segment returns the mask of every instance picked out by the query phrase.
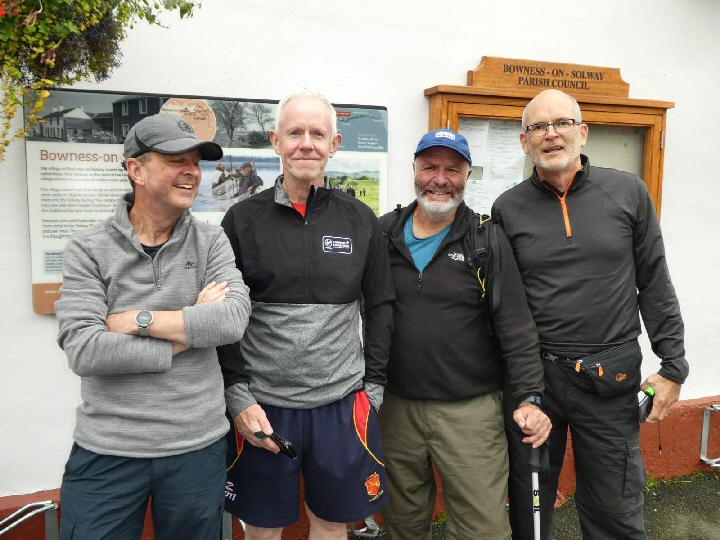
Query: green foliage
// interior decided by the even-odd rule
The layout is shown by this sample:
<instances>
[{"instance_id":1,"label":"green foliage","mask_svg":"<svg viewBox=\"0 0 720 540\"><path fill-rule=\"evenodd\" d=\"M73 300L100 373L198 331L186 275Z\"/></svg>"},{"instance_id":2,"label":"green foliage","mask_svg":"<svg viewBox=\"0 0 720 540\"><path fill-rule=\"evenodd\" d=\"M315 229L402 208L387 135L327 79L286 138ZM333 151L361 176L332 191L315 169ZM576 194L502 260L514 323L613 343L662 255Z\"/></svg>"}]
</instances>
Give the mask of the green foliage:
<instances>
[{"instance_id":1,"label":"green foliage","mask_svg":"<svg viewBox=\"0 0 720 540\"><path fill-rule=\"evenodd\" d=\"M447 513L443 511L438 515L437 520L438 523L446 523L448 519Z\"/></svg>"},{"instance_id":2,"label":"green foliage","mask_svg":"<svg viewBox=\"0 0 720 540\"><path fill-rule=\"evenodd\" d=\"M247 135L247 146L251 148L263 148L270 147L271 143L270 142L269 135L267 132L259 131L250 131Z\"/></svg>"},{"instance_id":3,"label":"green foliage","mask_svg":"<svg viewBox=\"0 0 720 540\"><path fill-rule=\"evenodd\" d=\"M121 55L119 48L128 30L140 19L159 26L158 15L164 10L169 11L178 10L181 18L191 16L194 8L200 5L201 0L94 0L0 0L0 141L0 162L4 159L5 147L13 140L27 136L28 131L42 122L40 115L50 95L48 89L58 86L69 86L80 81L92 79L99 81L107 79L114 68L119 67ZM12 121L24 101L27 106L26 125L11 136Z\"/></svg>"},{"instance_id":4,"label":"green foliage","mask_svg":"<svg viewBox=\"0 0 720 540\"><path fill-rule=\"evenodd\" d=\"M659 485L659 480L650 474L648 477L647 484L645 490L648 491L652 491L656 489Z\"/></svg>"}]
</instances>

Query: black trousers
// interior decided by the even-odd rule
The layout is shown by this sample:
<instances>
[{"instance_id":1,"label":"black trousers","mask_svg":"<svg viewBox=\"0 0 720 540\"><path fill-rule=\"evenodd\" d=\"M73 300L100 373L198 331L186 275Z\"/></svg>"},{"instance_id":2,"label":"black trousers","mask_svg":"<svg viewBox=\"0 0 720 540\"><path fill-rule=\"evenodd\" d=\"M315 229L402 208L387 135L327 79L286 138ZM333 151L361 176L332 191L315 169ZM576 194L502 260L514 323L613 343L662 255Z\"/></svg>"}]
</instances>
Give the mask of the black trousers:
<instances>
[{"instance_id":1,"label":"black trousers","mask_svg":"<svg viewBox=\"0 0 720 540\"><path fill-rule=\"evenodd\" d=\"M543 409L553 422L548 446L550 466L549 473L540 483L541 519L541 540L553 540L550 533L559 475L563 464L569 427L572 438L576 471L576 502L584 540L647 540L644 523L643 494L647 479L640 447L637 389L633 388L624 393L610 397L603 397L586 389L590 384L588 379L585 389L578 385L574 377L588 377L584 373L576 374L571 366L563 365L568 360L544 361L545 373L545 392ZM510 477L509 481L510 519L514 540L534 540L531 477L529 465L530 445L522 443L523 434L511 418L516 405L509 390L504 391L504 408L510 456Z\"/></svg>"}]
</instances>

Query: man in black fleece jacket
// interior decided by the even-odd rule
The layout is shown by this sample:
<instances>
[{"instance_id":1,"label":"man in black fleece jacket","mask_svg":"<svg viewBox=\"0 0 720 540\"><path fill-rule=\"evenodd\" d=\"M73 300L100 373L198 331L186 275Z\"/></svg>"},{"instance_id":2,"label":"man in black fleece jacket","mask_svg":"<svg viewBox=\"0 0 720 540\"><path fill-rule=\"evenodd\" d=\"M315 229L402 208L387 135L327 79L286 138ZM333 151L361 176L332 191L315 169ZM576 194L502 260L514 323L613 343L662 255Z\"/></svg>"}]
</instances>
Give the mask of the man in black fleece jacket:
<instances>
[{"instance_id":1,"label":"man in black fleece jacket","mask_svg":"<svg viewBox=\"0 0 720 540\"><path fill-rule=\"evenodd\" d=\"M572 436L577 477L576 501L584 539L609 539L646 540L642 499L646 476L641 452L637 391L653 386L656 398L648 421L662 420L676 401L688 372L683 339L684 328L676 296L669 276L659 224L648 190L639 177L619 171L591 166L587 157L579 152L587 140L588 126L582 123L580 107L572 97L557 90L547 90L533 99L523 111L521 146L536 165L532 177L498 197L493 210L494 218L502 225L514 250L538 331L545 370L545 409L552 421L549 481L541 483L541 539L549 540L553 505L564 457L569 426ZM507 426L511 452L510 506L514 540L533 539L531 509L525 502L531 495L524 445L519 443L521 435L510 422ZM637 339L640 332L640 312L654 352L661 358L661 369L641 384L641 354ZM512 400L505 409L513 410Z\"/></svg>"},{"instance_id":2,"label":"man in black fleece jacket","mask_svg":"<svg viewBox=\"0 0 720 540\"><path fill-rule=\"evenodd\" d=\"M490 291L499 279L500 303L496 311L487 314L482 285L469 267L472 212L462 201L471 161L466 138L446 128L426 134L419 143L414 162L416 201L403 210L388 237L390 258L396 294L395 326L388 365L388 380L380 422L391 499L382 516L392 540L428 540L437 489L432 470L433 463L442 479L449 530L457 540L509 540L510 528L506 511L508 458L499 393L505 360L518 406L513 416L529 444L540 446L550 431L550 422L539 406L543 391L537 332L526 302L522 282L510 247L501 229L496 227L498 252L490 251L487 267L493 269L493 257L500 257L500 275L486 275L485 289ZM488 317L492 318L497 339L489 333Z\"/></svg>"}]
</instances>

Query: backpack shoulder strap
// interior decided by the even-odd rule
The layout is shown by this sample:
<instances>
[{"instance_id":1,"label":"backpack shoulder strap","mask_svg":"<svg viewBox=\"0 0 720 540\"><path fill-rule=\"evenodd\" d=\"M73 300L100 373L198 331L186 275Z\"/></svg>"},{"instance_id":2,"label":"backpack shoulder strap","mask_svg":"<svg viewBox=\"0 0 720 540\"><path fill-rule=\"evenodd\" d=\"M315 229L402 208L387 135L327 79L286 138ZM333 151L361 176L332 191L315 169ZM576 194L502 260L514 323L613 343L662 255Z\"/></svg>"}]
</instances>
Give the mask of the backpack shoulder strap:
<instances>
[{"instance_id":1,"label":"backpack shoulder strap","mask_svg":"<svg viewBox=\"0 0 720 540\"><path fill-rule=\"evenodd\" d=\"M496 229L496 225L489 216L474 213L470 222L471 232L470 236L471 248L471 255L468 262L471 268L476 274L483 291L482 297L490 314L496 312L500 299L500 281L497 277L500 269L500 260ZM487 263L491 249L494 254L492 271L494 278L491 304L486 290L487 276Z\"/></svg>"},{"instance_id":2,"label":"backpack shoulder strap","mask_svg":"<svg viewBox=\"0 0 720 540\"><path fill-rule=\"evenodd\" d=\"M391 213L389 212L379 218L380 227L385 237L389 237L392 231L395 227L399 219L402 208L401 204L398 203Z\"/></svg>"}]
</instances>

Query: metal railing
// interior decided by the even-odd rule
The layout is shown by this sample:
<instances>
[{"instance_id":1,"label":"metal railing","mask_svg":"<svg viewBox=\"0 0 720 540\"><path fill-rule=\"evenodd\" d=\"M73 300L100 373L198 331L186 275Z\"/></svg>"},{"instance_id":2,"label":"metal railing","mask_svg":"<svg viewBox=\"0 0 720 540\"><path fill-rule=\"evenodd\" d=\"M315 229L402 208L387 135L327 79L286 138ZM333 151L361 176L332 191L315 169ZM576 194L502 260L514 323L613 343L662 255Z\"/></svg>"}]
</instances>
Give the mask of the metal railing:
<instances>
[{"instance_id":1,"label":"metal railing","mask_svg":"<svg viewBox=\"0 0 720 540\"><path fill-rule=\"evenodd\" d=\"M46 540L59 540L58 506L53 500L28 504L18 510L0 522L0 536L4 535L13 529L37 515L44 514L45 518L45 536Z\"/></svg>"},{"instance_id":2,"label":"metal railing","mask_svg":"<svg viewBox=\"0 0 720 540\"><path fill-rule=\"evenodd\" d=\"M720 468L720 457L716 458L708 458L707 452L709 439L711 415L714 412L720 412L720 404L716 404L705 408L704 412L702 432L701 451L701 460L712 467L716 468Z\"/></svg>"},{"instance_id":3,"label":"metal railing","mask_svg":"<svg viewBox=\"0 0 720 540\"><path fill-rule=\"evenodd\" d=\"M375 520L373 514L364 520L366 527L356 530L353 522L350 525L349 533L351 538L376 538L380 533L380 528Z\"/></svg>"}]
</instances>

